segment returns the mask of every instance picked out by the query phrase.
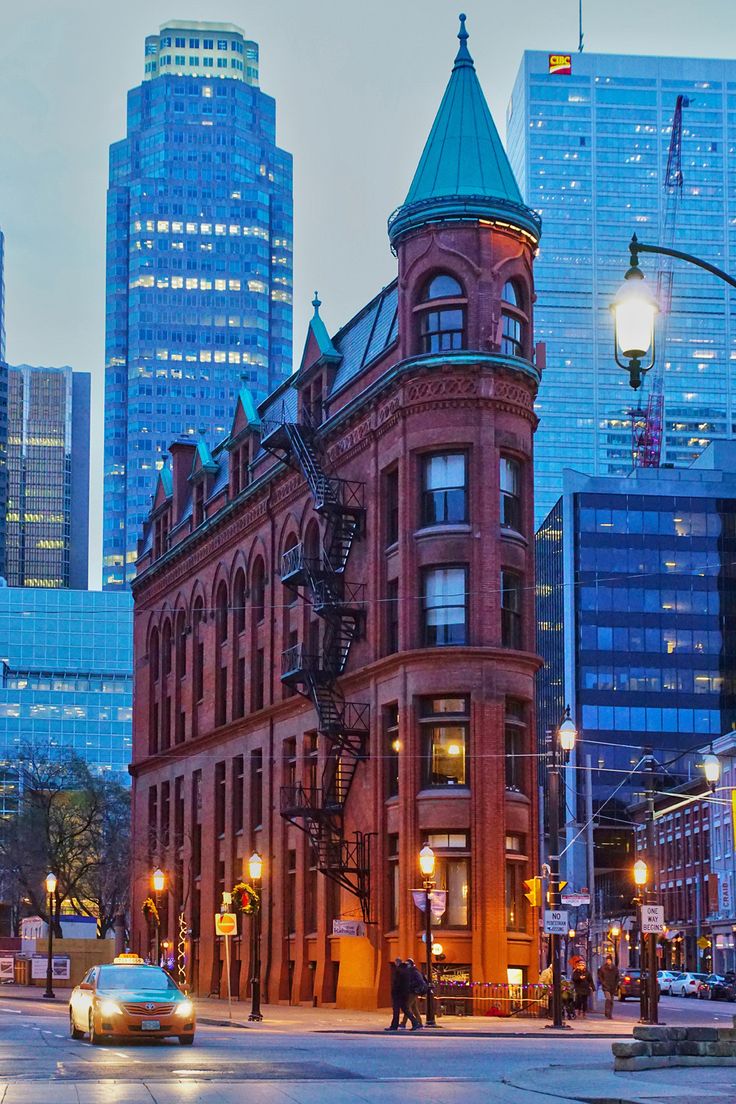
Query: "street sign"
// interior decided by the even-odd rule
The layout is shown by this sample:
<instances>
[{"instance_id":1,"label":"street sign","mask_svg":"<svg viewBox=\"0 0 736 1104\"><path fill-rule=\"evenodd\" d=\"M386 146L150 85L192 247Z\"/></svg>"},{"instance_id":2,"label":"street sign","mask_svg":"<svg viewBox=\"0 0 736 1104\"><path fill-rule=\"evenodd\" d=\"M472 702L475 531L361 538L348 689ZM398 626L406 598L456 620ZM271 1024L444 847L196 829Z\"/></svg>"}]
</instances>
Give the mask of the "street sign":
<instances>
[{"instance_id":1,"label":"street sign","mask_svg":"<svg viewBox=\"0 0 736 1104\"><path fill-rule=\"evenodd\" d=\"M362 921L333 919L332 924L332 934L336 936L347 936L356 937L365 935L365 925Z\"/></svg>"},{"instance_id":2,"label":"street sign","mask_svg":"<svg viewBox=\"0 0 736 1104\"><path fill-rule=\"evenodd\" d=\"M706 937L702 936L696 941L698 947L702 950L704 950L711 946L711 942Z\"/></svg>"},{"instance_id":3,"label":"street sign","mask_svg":"<svg viewBox=\"0 0 736 1104\"><path fill-rule=\"evenodd\" d=\"M567 910L550 909L546 909L544 913L544 930L546 934L567 935L569 930L568 915Z\"/></svg>"},{"instance_id":4,"label":"street sign","mask_svg":"<svg viewBox=\"0 0 736 1104\"><path fill-rule=\"evenodd\" d=\"M640 928L643 933L653 933L658 934L664 930L664 907L659 905L649 905L645 904L641 906L640 924Z\"/></svg>"},{"instance_id":5,"label":"street sign","mask_svg":"<svg viewBox=\"0 0 736 1104\"><path fill-rule=\"evenodd\" d=\"M237 936L238 928L237 919L237 915L233 913L215 913L215 931L216 935L229 936Z\"/></svg>"},{"instance_id":6,"label":"street sign","mask_svg":"<svg viewBox=\"0 0 736 1104\"><path fill-rule=\"evenodd\" d=\"M569 892L561 894L561 903L570 908L575 908L590 905L590 893L582 891L580 892Z\"/></svg>"}]
</instances>

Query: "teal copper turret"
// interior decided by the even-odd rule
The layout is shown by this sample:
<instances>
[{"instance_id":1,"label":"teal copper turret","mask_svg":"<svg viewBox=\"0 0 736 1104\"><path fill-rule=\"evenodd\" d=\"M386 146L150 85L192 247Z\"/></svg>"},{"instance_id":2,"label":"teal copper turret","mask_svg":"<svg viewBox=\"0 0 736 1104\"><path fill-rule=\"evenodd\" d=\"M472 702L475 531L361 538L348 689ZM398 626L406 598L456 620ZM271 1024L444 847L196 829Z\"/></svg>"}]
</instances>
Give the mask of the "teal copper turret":
<instances>
[{"instance_id":1,"label":"teal copper turret","mask_svg":"<svg viewBox=\"0 0 736 1104\"><path fill-rule=\"evenodd\" d=\"M460 45L449 81L404 203L389 219L389 235L392 245L412 230L432 222L489 220L507 222L538 239L542 230L540 217L525 205L480 85L467 44L466 15L460 14Z\"/></svg>"}]
</instances>

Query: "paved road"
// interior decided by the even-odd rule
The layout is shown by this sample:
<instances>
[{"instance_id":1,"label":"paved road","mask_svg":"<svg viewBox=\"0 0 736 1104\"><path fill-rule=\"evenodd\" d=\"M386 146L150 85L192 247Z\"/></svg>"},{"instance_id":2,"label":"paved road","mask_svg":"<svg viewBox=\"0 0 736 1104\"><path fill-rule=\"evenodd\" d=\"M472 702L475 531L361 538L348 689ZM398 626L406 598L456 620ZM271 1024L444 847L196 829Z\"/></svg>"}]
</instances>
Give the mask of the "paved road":
<instances>
[{"instance_id":1,"label":"paved road","mask_svg":"<svg viewBox=\"0 0 736 1104\"><path fill-rule=\"evenodd\" d=\"M176 1043L113 1044L100 1048L68 1038L66 1009L0 998L0 1104L181 1104L344 1104L406 1104L407 1098L426 1104L495 1104L550 1104L589 1098L596 1077L610 1070L610 1040L571 1032L564 1037L504 1038L453 1037L429 1034L389 1036L357 1033L292 1032L200 1026L194 1048L182 1048ZM671 1023L676 1015L700 1023L730 1020L731 1007L665 998L662 1005Z\"/></svg>"}]
</instances>

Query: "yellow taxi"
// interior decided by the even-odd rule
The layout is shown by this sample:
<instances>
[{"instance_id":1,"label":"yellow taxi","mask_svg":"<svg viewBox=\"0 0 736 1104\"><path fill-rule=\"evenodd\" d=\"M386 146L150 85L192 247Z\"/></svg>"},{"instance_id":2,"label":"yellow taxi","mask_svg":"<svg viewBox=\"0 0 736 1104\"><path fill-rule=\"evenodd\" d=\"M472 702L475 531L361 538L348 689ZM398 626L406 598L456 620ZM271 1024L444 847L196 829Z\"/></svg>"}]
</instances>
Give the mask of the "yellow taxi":
<instances>
[{"instance_id":1,"label":"yellow taxi","mask_svg":"<svg viewBox=\"0 0 736 1104\"><path fill-rule=\"evenodd\" d=\"M90 969L80 984L73 989L69 1004L70 1032L72 1038L80 1040L86 1032L92 1045L98 1045L115 1038L157 1038L176 1037L182 1045L190 1045L194 1042L195 1012L193 1003L178 987L168 973L158 966L148 965L138 955L124 954L115 958L111 964L98 965Z\"/></svg>"}]
</instances>

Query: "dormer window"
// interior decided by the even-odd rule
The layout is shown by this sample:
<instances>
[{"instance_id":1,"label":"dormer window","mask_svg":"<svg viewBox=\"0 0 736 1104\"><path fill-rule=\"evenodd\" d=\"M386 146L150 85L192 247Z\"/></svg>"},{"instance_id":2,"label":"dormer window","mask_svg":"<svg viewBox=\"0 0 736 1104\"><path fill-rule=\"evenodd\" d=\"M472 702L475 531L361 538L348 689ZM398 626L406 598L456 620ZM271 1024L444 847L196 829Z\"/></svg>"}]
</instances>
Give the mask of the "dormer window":
<instances>
[{"instance_id":1,"label":"dormer window","mask_svg":"<svg viewBox=\"0 0 736 1104\"><path fill-rule=\"evenodd\" d=\"M204 480L200 479L194 486L193 495L193 523L195 528L199 526L204 520L204 495L205 489L204 484Z\"/></svg>"},{"instance_id":2,"label":"dormer window","mask_svg":"<svg viewBox=\"0 0 736 1104\"><path fill-rule=\"evenodd\" d=\"M517 281L506 281L502 293L502 319L501 350L502 354L523 357L526 332L526 317L524 313L523 300L520 286Z\"/></svg>"},{"instance_id":3,"label":"dormer window","mask_svg":"<svg viewBox=\"0 0 736 1104\"><path fill-rule=\"evenodd\" d=\"M419 328L421 350L424 354L463 349L465 345L465 293L459 282L450 274L443 273L433 276L426 286L421 302L417 309L419 313Z\"/></svg>"}]
</instances>

